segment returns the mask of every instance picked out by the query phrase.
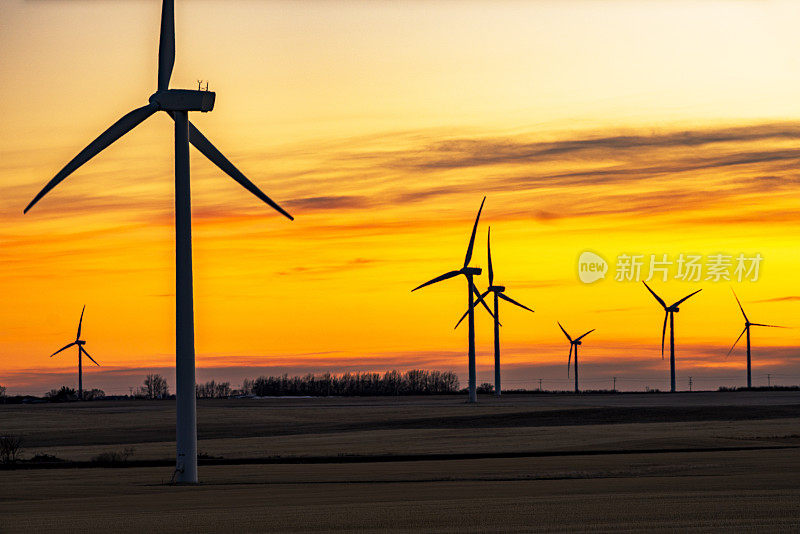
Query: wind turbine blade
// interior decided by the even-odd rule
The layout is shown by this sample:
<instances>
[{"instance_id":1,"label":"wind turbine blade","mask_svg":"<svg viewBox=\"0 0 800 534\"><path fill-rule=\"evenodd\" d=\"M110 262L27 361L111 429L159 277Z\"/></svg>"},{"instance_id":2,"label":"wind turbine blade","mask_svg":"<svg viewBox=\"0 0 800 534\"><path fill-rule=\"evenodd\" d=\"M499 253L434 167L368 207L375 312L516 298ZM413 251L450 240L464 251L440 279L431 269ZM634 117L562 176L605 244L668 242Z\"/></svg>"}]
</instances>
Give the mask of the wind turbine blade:
<instances>
[{"instance_id":1,"label":"wind turbine blade","mask_svg":"<svg viewBox=\"0 0 800 534\"><path fill-rule=\"evenodd\" d=\"M457 329L458 327L464 319L468 316L469 312L469 308L461 317L454 327L454 329Z\"/></svg>"},{"instance_id":2,"label":"wind turbine blade","mask_svg":"<svg viewBox=\"0 0 800 534\"><path fill-rule=\"evenodd\" d=\"M751 326L771 327L774 328L787 328L789 327L774 325L763 324L757 323L750 323Z\"/></svg>"},{"instance_id":3,"label":"wind turbine blade","mask_svg":"<svg viewBox=\"0 0 800 534\"><path fill-rule=\"evenodd\" d=\"M731 289L743 316L745 319L745 321L749 323L749 319L747 317L739 300L738 297L732 287L731 288Z\"/></svg>"},{"instance_id":4,"label":"wind turbine blade","mask_svg":"<svg viewBox=\"0 0 800 534\"><path fill-rule=\"evenodd\" d=\"M175 58L175 38L174 15L174 0L163 0L162 7L158 63L158 91L168 90L172 71L174 66Z\"/></svg>"},{"instance_id":5,"label":"wind turbine blade","mask_svg":"<svg viewBox=\"0 0 800 534\"><path fill-rule=\"evenodd\" d=\"M494 319L494 315L485 303L484 298L489 293L488 289L484 294L478 294L478 300L474 301L471 309L473 309L477 306L479 302L483 304L485 308L490 314ZM456 330L463 320L467 317L469 313L469 308L462 316L456 324L454 328ZM473 284L473 289L476 290L476 289Z\"/></svg>"},{"instance_id":6,"label":"wind turbine blade","mask_svg":"<svg viewBox=\"0 0 800 534\"><path fill-rule=\"evenodd\" d=\"M571 357L574 346L572 342L570 342L570 349L568 359L568 366L567 364L568 371L568 379L570 376L570 371L571 361Z\"/></svg>"},{"instance_id":7,"label":"wind turbine blade","mask_svg":"<svg viewBox=\"0 0 800 534\"><path fill-rule=\"evenodd\" d=\"M478 212L473 228L467 251L464 264L464 267L467 267L471 259L475 240L478 223L481 213L483 207L486 199L486 197L484 197Z\"/></svg>"},{"instance_id":8,"label":"wind turbine blade","mask_svg":"<svg viewBox=\"0 0 800 534\"><path fill-rule=\"evenodd\" d=\"M591 330L585 333L576 339L575 341L579 341L580 340L587 335L592 332L596 330L594 329Z\"/></svg>"},{"instance_id":9,"label":"wind turbine blade","mask_svg":"<svg viewBox=\"0 0 800 534\"><path fill-rule=\"evenodd\" d=\"M268 205L289 219L295 220L290 214L264 193L241 172L190 122L189 125L189 140L203 155L242 186Z\"/></svg>"},{"instance_id":10,"label":"wind turbine blade","mask_svg":"<svg viewBox=\"0 0 800 534\"><path fill-rule=\"evenodd\" d=\"M42 198L62 181L81 166L139 124L156 112L158 108L154 103L149 105L136 109L125 115L116 122L93 141L74 158L53 178L45 186L28 205L24 210L25 214Z\"/></svg>"},{"instance_id":11,"label":"wind turbine blade","mask_svg":"<svg viewBox=\"0 0 800 534\"><path fill-rule=\"evenodd\" d=\"M498 293L498 297L511 303L522 308L527 310L531 312L535 311L522 304L509 297L503 293Z\"/></svg>"},{"instance_id":12,"label":"wind turbine blade","mask_svg":"<svg viewBox=\"0 0 800 534\"><path fill-rule=\"evenodd\" d=\"M558 325L561 329L564 334L570 342L571 344L573 340L572 339L560 323L561 322L557 322Z\"/></svg>"},{"instance_id":13,"label":"wind turbine blade","mask_svg":"<svg viewBox=\"0 0 800 534\"><path fill-rule=\"evenodd\" d=\"M89 354L83 347L84 346L80 346L80 351L91 360L91 361L95 363L95 365L100 366Z\"/></svg>"},{"instance_id":14,"label":"wind turbine blade","mask_svg":"<svg viewBox=\"0 0 800 534\"><path fill-rule=\"evenodd\" d=\"M662 307L666 308L666 304L665 303L644 281L642 282L648 290L654 297L662 306Z\"/></svg>"},{"instance_id":15,"label":"wind turbine blade","mask_svg":"<svg viewBox=\"0 0 800 534\"><path fill-rule=\"evenodd\" d=\"M736 340L729 351L726 355L726 357L730 356L731 353L734 349L736 345L741 338L745 333L747 330L747 326L745 326L745 327L737 338Z\"/></svg>"},{"instance_id":16,"label":"wind turbine blade","mask_svg":"<svg viewBox=\"0 0 800 534\"><path fill-rule=\"evenodd\" d=\"M488 262L488 271L489 285L492 286L494 277L492 261L490 243L490 237L491 227L489 227L487 234L487 240Z\"/></svg>"},{"instance_id":17,"label":"wind turbine blade","mask_svg":"<svg viewBox=\"0 0 800 534\"><path fill-rule=\"evenodd\" d=\"M77 332L76 340L80 339L82 323L82 319L84 315L85 310L85 306L84 304L81 314L79 322L79 324Z\"/></svg>"},{"instance_id":18,"label":"wind turbine blade","mask_svg":"<svg viewBox=\"0 0 800 534\"><path fill-rule=\"evenodd\" d=\"M473 306L479 302L483 305L487 312L494 318L494 314L491 310L486 303L484 299L489 292L488 290L483 294L481 294L473 282L472 289L473 293L478 297L478 301L473 304Z\"/></svg>"},{"instance_id":19,"label":"wind turbine blade","mask_svg":"<svg viewBox=\"0 0 800 534\"><path fill-rule=\"evenodd\" d=\"M411 291L413 292L426 286L448 279L452 278L461 274L461 271L450 271L426 282L418 286Z\"/></svg>"},{"instance_id":20,"label":"wind turbine blade","mask_svg":"<svg viewBox=\"0 0 800 534\"><path fill-rule=\"evenodd\" d=\"M66 345L49 356L52 357L61 352L67 349L76 344L75 342L72 342L67 345Z\"/></svg>"},{"instance_id":21,"label":"wind turbine blade","mask_svg":"<svg viewBox=\"0 0 800 534\"><path fill-rule=\"evenodd\" d=\"M671 306L676 306L680 304L688 299L692 296L703 290L701 289L690 294L676 302Z\"/></svg>"},{"instance_id":22,"label":"wind turbine blade","mask_svg":"<svg viewBox=\"0 0 800 534\"><path fill-rule=\"evenodd\" d=\"M664 357L665 335L666 333L667 323L669 315L669 312L666 312L662 330L662 359L663 361Z\"/></svg>"}]
</instances>

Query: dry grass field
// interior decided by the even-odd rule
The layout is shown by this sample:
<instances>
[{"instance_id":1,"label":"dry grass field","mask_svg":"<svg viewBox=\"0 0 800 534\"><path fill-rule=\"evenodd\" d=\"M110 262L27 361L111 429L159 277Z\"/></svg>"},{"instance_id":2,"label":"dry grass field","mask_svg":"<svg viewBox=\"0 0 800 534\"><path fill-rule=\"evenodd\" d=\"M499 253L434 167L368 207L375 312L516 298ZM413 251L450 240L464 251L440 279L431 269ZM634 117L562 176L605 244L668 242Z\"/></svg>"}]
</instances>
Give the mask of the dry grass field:
<instances>
[{"instance_id":1,"label":"dry grass field","mask_svg":"<svg viewBox=\"0 0 800 534\"><path fill-rule=\"evenodd\" d=\"M200 464L201 485L188 487L169 485L174 447L174 402L141 401L24 405L0 405L0 433L23 436L26 457L48 453L76 463L63 468L0 470L0 532L83 531L145 532L378 531L410 532L720 530L798 531L800 516L800 392L721 393L592 395L510 395L500 399L481 397L475 407L456 397L205 400L198 402L200 450L215 459ZM130 447L135 449L127 467L90 467L93 456Z\"/></svg>"}]
</instances>

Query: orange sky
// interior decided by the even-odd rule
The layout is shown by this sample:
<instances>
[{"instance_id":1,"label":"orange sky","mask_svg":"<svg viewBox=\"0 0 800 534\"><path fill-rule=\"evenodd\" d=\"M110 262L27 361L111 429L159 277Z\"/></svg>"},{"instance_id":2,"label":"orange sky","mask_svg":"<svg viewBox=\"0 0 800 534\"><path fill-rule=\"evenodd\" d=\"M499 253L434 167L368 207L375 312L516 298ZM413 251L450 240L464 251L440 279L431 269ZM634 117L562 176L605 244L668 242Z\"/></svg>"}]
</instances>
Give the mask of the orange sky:
<instances>
[{"instance_id":1,"label":"orange sky","mask_svg":"<svg viewBox=\"0 0 800 534\"><path fill-rule=\"evenodd\" d=\"M201 376L240 380L261 373L423 367L465 371L466 331L451 328L465 306L461 281L446 282L411 295L410 288L462 262L472 220L483 195L488 195L473 264L486 268L486 227L491 224L496 275L511 296L536 309L535 315L508 307L503 310L503 345L509 388L547 379L552 387L566 387L566 345L555 320L577 332L597 328L581 350L586 387L606 387L610 376L631 377L625 387L665 387L669 367L658 354L662 312L640 284L607 279L587 286L577 279L577 257L584 250L596 251L612 263L621 254L762 254L761 279L733 284L753 320L794 327L800 283L795 275L800 115L800 38L794 28L800 8L790 2L278 2L177 0L177 63L171 87L192 87L202 77L218 95L216 109L191 119L249 177L296 216L292 223L273 213L196 153L192 154L197 361ZM71 338L82 304L86 304L86 346L104 368L87 370L86 384L124 392L148 369L168 370L173 363L174 293L171 120L158 114L71 176L23 218L22 209L45 182L102 130L153 93L160 1L13 2L0 3L2 96L0 100L0 283L5 303L0 312L0 382L14 392L36 392L74 380L73 356L46 358ZM724 357L743 325L728 282L654 282L667 301L703 288L677 315L679 387L690 374L707 380L706 387L743 382L743 351ZM800 377L797 329L753 331L755 383L771 372L794 384ZM479 381L491 379L491 323L478 314Z\"/></svg>"}]
</instances>

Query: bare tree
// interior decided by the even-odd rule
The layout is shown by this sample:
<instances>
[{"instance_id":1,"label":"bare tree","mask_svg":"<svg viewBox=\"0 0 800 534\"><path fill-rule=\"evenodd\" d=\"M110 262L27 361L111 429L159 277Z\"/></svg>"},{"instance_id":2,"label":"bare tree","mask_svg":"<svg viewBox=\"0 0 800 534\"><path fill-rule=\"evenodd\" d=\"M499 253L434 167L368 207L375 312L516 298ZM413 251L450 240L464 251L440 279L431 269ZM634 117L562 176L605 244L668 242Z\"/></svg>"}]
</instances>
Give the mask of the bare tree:
<instances>
[{"instance_id":1,"label":"bare tree","mask_svg":"<svg viewBox=\"0 0 800 534\"><path fill-rule=\"evenodd\" d=\"M22 451L22 439L16 436L0 436L0 461L4 464L9 464L15 462L19 457Z\"/></svg>"},{"instance_id":2,"label":"bare tree","mask_svg":"<svg viewBox=\"0 0 800 534\"><path fill-rule=\"evenodd\" d=\"M78 399L77 391L75 389L63 386L59 389L52 389L44 395L46 399L52 402L60 402L73 401Z\"/></svg>"},{"instance_id":3,"label":"bare tree","mask_svg":"<svg viewBox=\"0 0 800 534\"><path fill-rule=\"evenodd\" d=\"M229 382L223 382L217 383L213 380L202 384L196 384L196 394L197 398L227 398L233 393Z\"/></svg>"},{"instance_id":4,"label":"bare tree","mask_svg":"<svg viewBox=\"0 0 800 534\"><path fill-rule=\"evenodd\" d=\"M85 401L97 400L105 398L105 392L101 389L95 388L91 388L93 389L83 391L84 399Z\"/></svg>"},{"instance_id":5,"label":"bare tree","mask_svg":"<svg viewBox=\"0 0 800 534\"><path fill-rule=\"evenodd\" d=\"M144 381L144 386L140 388L140 395L149 399L162 399L169 396L168 384L165 378L159 374L148 374Z\"/></svg>"}]
</instances>

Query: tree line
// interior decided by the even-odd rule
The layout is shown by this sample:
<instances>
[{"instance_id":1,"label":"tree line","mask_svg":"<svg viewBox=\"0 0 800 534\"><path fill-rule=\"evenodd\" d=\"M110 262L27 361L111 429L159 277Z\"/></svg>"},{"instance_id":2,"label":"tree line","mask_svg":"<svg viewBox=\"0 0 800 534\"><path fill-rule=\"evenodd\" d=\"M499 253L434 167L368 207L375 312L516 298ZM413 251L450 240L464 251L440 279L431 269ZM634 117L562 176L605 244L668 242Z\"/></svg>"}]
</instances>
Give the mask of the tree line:
<instances>
[{"instance_id":1,"label":"tree line","mask_svg":"<svg viewBox=\"0 0 800 534\"><path fill-rule=\"evenodd\" d=\"M383 373L363 372L345 373L341 375L326 373L321 375L309 374L302 376L262 376L255 379L244 379L240 393L245 395L268 396L378 396L401 395L422 395L456 393L459 389L459 381L457 375L450 371L422 370L412 370L404 372L394 370Z\"/></svg>"}]
</instances>

